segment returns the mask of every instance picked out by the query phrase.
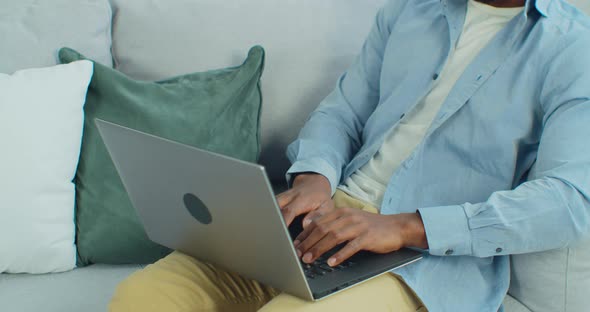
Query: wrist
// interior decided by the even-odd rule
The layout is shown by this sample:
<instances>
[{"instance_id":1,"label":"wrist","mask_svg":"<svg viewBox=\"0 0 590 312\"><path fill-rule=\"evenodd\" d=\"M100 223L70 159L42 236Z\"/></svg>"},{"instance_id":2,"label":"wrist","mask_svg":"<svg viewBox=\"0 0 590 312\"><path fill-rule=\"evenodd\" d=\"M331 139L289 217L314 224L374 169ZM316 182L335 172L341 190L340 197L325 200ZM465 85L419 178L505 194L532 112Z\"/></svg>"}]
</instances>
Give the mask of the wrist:
<instances>
[{"instance_id":1,"label":"wrist","mask_svg":"<svg viewBox=\"0 0 590 312\"><path fill-rule=\"evenodd\" d=\"M298 184L302 184L306 183L315 184L315 188L316 187L327 193L331 196L331 186L329 180L324 176L320 174L311 172L301 173L297 174L293 180L293 187L297 186Z\"/></svg>"},{"instance_id":2,"label":"wrist","mask_svg":"<svg viewBox=\"0 0 590 312\"><path fill-rule=\"evenodd\" d=\"M418 212L412 213L403 214L401 229L402 229L402 235L405 247L415 247L423 249L428 249L428 243L424 226L423 222L419 213Z\"/></svg>"}]
</instances>

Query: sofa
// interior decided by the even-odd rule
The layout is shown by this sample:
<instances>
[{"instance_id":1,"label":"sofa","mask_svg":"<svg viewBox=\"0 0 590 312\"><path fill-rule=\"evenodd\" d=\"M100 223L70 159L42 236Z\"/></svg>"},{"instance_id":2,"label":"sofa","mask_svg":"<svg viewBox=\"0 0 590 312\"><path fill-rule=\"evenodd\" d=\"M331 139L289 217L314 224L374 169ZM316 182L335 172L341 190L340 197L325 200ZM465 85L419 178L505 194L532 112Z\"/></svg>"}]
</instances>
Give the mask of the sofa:
<instances>
[{"instance_id":1,"label":"sofa","mask_svg":"<svg viewBox=\"0 0 590 312\"><path fill-rule=\"evenodd\" d=\"M5 38L0 50L5 61L0 62L0 72L9 73L18 69L56 64L57 48L70 45L107 66L112 66L130 77L142 80L159 80L187 73L239 65L249 47L260 43L266 50L266 64L262 82L263 95L261 164L265 165L277 192L285 189L284 174L289 165L284 152L287 146L296 136L311 111L332 89L336 80L359 51L377 10L387 0L252 0L248 1L190 0L57 0L47 3L30 0L0 1L0 37ZM0 311L12 312L45 311L105 311L117 284L147 264L93 264L67 272L38 275L20 274L0 274ZM589 311L590 301L580 296L580 289L590 289L590 243L584 243L561 250L513 257L512 284L504 304L505 312L564 311ZM575 5L590 14L590 0L572 0Z\"/></svg>"}]
</instances>

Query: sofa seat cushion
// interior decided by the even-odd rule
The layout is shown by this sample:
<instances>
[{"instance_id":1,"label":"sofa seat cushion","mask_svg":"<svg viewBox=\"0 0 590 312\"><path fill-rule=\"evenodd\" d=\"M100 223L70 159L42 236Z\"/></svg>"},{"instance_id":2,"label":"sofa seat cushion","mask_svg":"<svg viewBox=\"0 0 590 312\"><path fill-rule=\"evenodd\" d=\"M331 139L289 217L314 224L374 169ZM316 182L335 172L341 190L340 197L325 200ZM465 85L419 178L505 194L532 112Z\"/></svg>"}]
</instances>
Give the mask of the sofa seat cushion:
<instances>
[{"instance_id":1,"label":"sofa seat cushion","mask_svg":"<svg viewBox=\"0 0 590 312\"><path fill-rule=\"evenodd\" d=\"M0 274L0 301L2 305L1 311L12 312L35 312L42 311L51 312L55 311L64 312L74 311L97 312L102 312L106 311L108 304L117 284L143 266L137 265L93 265L83 268L79 268L69 272L40 275L16 274Z\"/></svg>"},{"instance_id":2,"label":"sofa seat cushion","mask_svg":"<svg viewBox=\"0 0 590 312\"><path fill-rule=\"evenodd\" d=\"M41 310L48 312L67 312L71 311L102 312L106 311L107 307L117 285L127 277L144 266L138 265L106 265L96 264L64 273L40 275L16 274L0 274L0 302L2 302L2 311L36 312ZM511 296L507 296L504 302L505 312L532 312Z\"/></svg>"},{"instance_id":3,"label":"sofa seat cushion","mask_svg":"<svg viewBox=\"0 0 590 312\"><path fill-rule=\"evenodd\" d=\"M503 304L504 308L504 312L533 312L530 310L520 302L513 297L509 295L507 295L504 300Z\"/></svg>"}]
</instances>

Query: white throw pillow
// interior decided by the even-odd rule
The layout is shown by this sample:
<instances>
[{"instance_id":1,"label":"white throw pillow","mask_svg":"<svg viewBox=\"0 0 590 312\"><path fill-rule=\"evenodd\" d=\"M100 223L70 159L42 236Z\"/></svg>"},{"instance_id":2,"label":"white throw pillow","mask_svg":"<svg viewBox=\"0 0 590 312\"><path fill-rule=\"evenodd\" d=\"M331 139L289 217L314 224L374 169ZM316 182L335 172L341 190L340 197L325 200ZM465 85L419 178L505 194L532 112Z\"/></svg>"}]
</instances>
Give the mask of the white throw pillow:
<instances>
[{"instance_id":1,"label":"white throw pillow","mask_svg":"<svg viewBox=\"0 0 590 312\"><path fill-rule=\"evenodd\" d=\"M83 111L87 89L93 72L93 64L87 60L48 68L23 70L10 75L0 73L0 273L42 273L66 271L75 267L76 260L74 212L75 186L73 182L80 151L84 116Z\"/></svg>"}]
</instances>

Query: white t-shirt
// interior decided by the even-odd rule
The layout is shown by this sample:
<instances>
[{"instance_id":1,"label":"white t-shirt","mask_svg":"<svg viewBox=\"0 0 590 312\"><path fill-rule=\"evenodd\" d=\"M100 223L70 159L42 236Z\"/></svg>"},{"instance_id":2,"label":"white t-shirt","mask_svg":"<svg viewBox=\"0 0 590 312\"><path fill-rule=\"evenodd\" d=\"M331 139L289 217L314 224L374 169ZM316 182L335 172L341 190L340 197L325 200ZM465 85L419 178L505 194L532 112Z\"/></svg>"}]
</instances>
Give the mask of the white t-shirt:
<instances>
[{"instance_id":1,"label":"white t-shirt","mask_svg":"<svg viewBox=\"0 0 590 312\"><path fill-rule=\"evenodd\" d=\"M473 0L469 0L466 18L462 33L444 68L429 93L416 105L414 109L404 116L396 127L391 130L380 149L369 162L354 173L339 188L352 196L370 203L379 208L382 202L386 187L393 173L413 151L423 139L435 116L454 85L466 68L494 36L513 18L522 11L523 7L511 8L497 8Z\"/></svg>"}]
</instances>

